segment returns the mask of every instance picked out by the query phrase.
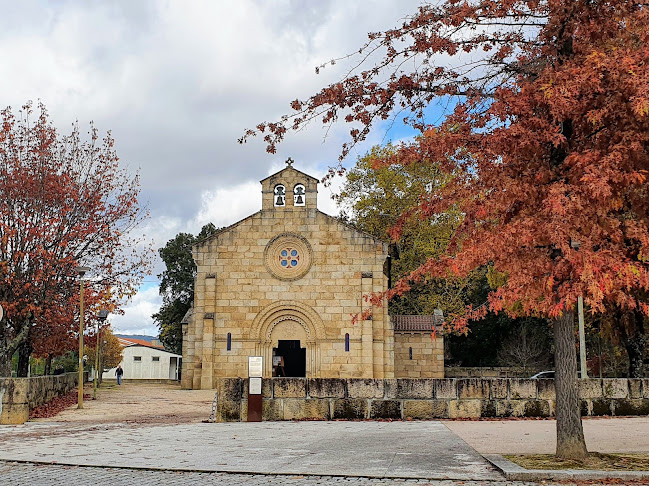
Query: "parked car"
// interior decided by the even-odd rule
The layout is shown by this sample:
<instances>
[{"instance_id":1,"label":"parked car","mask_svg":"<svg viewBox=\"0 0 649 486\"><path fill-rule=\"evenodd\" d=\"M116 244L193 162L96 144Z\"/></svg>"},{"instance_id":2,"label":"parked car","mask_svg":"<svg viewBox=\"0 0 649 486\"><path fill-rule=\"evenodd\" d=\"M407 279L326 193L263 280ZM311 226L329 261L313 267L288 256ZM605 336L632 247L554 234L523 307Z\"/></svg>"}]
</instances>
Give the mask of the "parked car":
<instances>
[{"instance_id":1,"label":"parked car","mask_svg":"<svg viewBox=\"0 0 649 486\"><path fill-rule=\"evenodd\" d=\"M551 370L553 371L542 371L532 376L531 375L531 379L554 379L555 377L555 371ZM579 378L581 377L581 373L579 370L577 373L577 377Z\"/></svg>"},{"instance_id":2,"label":"parked car","mask_svg":"<svg viewBox=\"0 0 649 486\"><path fill-rule=\"evenodd\" d=\"M538 373L537 373L532 376L531 375L531 379L554 379L555 375L555 371L542 371Z\"/></svg>"}]
</instances>

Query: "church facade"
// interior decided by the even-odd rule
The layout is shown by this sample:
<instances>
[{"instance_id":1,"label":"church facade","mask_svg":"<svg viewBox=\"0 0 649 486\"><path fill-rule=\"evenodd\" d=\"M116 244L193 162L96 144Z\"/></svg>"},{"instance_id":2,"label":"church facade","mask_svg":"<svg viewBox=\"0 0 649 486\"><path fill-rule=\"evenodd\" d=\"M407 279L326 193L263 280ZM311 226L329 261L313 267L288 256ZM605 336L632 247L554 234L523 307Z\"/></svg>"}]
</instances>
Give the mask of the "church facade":
<instances>
[{"instance_id":1,"label":"church facade","mask_svg":"<svg viewBox=\"0 0 649 486\"><path fill-rule=\"evenodd\" d=\"M290 158L286 168L262 180L262 209L196 244L192 250L197 269L194 306L183 322L183 355L182 386L188 389L214 388L217 378L248 376L248 356L263 356L263 377L284 376L319 378L391 378L416 374L422 377L443 377L443 356L440 339L427 347L415 344L416 357L408 341L426 342L422 335L430 336L430 326L404 324L397 331L397 354L410 362L395 367L395 331L385 306L370 309L364 295L388 289L388 244L363 233L316 209L318 180L292 167ZM353 322L352 317L370 310L370 319Z\"/></svg>"}]
</instances>

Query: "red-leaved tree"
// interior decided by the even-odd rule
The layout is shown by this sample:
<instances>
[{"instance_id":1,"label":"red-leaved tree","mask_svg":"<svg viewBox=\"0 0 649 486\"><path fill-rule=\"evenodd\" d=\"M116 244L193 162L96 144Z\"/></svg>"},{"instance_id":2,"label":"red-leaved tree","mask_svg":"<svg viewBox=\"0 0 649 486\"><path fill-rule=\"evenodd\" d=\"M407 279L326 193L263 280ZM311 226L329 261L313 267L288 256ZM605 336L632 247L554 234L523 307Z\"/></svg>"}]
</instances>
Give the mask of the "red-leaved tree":
<instances>
[{"instance_id":1,"label":"red-leaved tree","mask_svg":"<svg viewBox=\"0 0 649 486\"><path fill-rule=\"evenodd\" d=\"M489 309L517 315L547 316L553 323L556 352L556 378L557 456L580 459L587 454L580 417L573 319L575 304L581 294L593 312L604 312L607 306L649 314L647 302L641 298L649 288L649 198L647 182L649 155L649 11L642 2L623 0L502 0L448 0L438 5L424 5L398 28L369 35L369 43L359 51L360 67L305 101L293 101L294 113L274 123L263 123L242 138L262 132L271 153L289 130L299 129L314 119L329 124L341 118L352 124L350 142L343 147L343 158L354 144L364 139L374 124L406 112L406 121L422 132L414 142L403 144L393 155L375 160L375 164L416 164L423 160L435 161L454 178L433 194L422 193L418 215L429 219L452 208L465 216L443 257L428 262L389 291L387 297L407 291L411 282L428 273L466 275L477 266L491 263L504 276L501 286L489 296ZM437 126L426 124L426 116L437 115L437 103L451 107ZM484 312L486 308L471 310L455 323L460 326Z\"/></svg>"},{"instance_id":2,"label":"red-leaved tree","mask_svg":"<svg viewBox=\"0 0 649 486\"><path fill-rule=\"evenodd\" d=\"M0 303L5 311L0 327L0 376L10 375L12 355L18 350L21 357L56 355L75 348L79 317L79 282L75 266L90 266L84 293L86 322L90 325L99 302L115 309L123 298L131 295L152 262L153 250L138 239L128 236L146 216L138 204L139 181L119 166L110 134L102 140L92 125L87 142L83 140L76 125L68 136L59 135L49 120L45 107L39 103L38 117L33 120L32 104L27 103L16 118L9 107L1 112L0 143Z\"/></svg>"}]
</instances>

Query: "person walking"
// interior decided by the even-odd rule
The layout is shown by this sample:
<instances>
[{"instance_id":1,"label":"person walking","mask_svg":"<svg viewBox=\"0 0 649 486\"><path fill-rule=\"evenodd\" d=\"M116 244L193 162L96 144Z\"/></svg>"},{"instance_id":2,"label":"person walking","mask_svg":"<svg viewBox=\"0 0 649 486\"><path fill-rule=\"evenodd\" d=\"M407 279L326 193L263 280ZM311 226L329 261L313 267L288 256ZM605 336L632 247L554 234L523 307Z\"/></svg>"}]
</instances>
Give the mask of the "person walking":
<instances>
[{"instance_id":1,"label":"person walking","mask_svg":"<svg viewBox=\"0 0 649 486\"><path fill-rule=\"evenodd\" d=\"M121 385L123 372L121 365L118 365L118 366L115 373L117 378L117 384L120 385Z\"/></svg>"}]
</instances>

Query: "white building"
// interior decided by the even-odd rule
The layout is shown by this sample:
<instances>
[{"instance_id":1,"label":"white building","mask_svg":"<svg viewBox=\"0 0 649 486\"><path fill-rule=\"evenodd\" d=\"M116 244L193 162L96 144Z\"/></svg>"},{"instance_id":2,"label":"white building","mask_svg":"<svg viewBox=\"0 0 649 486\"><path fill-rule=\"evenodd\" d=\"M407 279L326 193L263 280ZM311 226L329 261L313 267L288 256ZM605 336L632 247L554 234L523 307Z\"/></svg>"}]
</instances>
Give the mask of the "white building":
<instances>
[{"instance_id":1,"label":"white building","mask_svg":"<svg viewBox=\"0 0 649 486\"><path fill-rule=\"evenodd\" d=\"M124 346L123 353L123 358L120 364L124 372L123 376L123 380L180 380L180 376L182 356L167 351L160 347L152 345L146 341L137 339L119 338L120 342ZM116 368L113 368L103 373L102 379L116 380Z\"/></svg>"}]
</instances>

